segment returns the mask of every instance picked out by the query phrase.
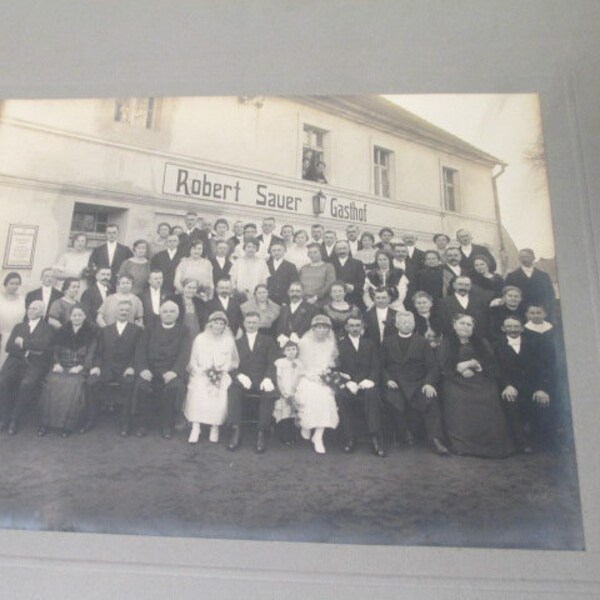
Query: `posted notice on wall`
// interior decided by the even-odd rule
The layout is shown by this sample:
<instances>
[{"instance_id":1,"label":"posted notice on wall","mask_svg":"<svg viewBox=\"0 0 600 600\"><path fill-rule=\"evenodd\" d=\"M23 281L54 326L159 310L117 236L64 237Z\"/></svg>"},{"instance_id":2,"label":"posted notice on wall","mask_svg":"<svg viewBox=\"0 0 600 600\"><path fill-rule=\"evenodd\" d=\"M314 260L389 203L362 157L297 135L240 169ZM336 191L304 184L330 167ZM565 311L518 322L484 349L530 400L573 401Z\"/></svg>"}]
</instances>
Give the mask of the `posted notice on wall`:
<instances>
[{"instance_id":1,"label":"posted notice on wall","mask_svg":"<svg viewBox=\"0 0 600 600\"><path fill-rule=\"evenodd\" d=\"M8 234L7 243L3 267L15 269L31 269L33 265L34 254L38 230L38 226L34 225L26 225L10 224Z\"/></svg>"}]
</instances>

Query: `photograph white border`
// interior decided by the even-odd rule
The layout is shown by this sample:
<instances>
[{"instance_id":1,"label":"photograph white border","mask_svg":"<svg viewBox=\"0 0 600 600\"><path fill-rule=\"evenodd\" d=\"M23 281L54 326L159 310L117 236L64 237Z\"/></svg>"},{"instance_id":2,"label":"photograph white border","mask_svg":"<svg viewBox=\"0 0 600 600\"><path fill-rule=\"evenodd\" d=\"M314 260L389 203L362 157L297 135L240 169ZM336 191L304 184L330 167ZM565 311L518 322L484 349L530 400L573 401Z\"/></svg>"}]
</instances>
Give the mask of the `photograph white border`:
<instances>
[{"instance_id":1,"label":"photograph white border","mask_svg":"<svg viewBox=\"0 0 600 600\"><path fill-rule=\"evenodd\" d=\"M271 0L248 2L122 1L99 15L93 4L53 0L38 4L27 0L7 6L1 28L4 52L1 59L0 98L232 94L493 93L540 92L566 344L586 544L585 552L524 551L294 544L0 530L0 589L5 597L31 597L36 594L65 598L196 596L214 591L215 597L353 597L397 598L400 588L410 598L485 598L597 597L600 592L600 480L597 391L600 387L599 246L592 233L600 221L593 199L600 196L598 109L599 79L586 57L598 56L598 11L593 2L569 3L562 0L454 4L383 1L365 3L349 1L281 3ZM198 27L197 37L180 35L192 22ZM380 33L370 46L361 32ZM298 28L309 24L313 31L298 36Z\"/></svg>"}]
</instances>

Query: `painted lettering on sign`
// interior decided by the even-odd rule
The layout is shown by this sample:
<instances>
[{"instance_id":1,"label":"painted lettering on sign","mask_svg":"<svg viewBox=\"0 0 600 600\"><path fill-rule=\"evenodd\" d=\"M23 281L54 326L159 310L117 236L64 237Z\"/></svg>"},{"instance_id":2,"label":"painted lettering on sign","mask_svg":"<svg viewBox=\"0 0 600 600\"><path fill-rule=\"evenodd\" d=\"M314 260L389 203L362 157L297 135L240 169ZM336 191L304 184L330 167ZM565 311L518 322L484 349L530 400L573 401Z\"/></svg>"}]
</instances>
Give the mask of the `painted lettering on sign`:
<instances>
[{"instance_id":1,"label":"painted lettering on sign","mask_svg":"<svg viewBox=\"0 0 600 600\"><path fill-rule=\"evenodd\" d=\"M190 173L188 169L178 167L177 172L176 193L187 195L226 200L232 200L239 203L240 182L238 181L233 185L225 184L209 179L208 175L204 173L201 178L190 177Z\"/></svg>"}]
</instances>

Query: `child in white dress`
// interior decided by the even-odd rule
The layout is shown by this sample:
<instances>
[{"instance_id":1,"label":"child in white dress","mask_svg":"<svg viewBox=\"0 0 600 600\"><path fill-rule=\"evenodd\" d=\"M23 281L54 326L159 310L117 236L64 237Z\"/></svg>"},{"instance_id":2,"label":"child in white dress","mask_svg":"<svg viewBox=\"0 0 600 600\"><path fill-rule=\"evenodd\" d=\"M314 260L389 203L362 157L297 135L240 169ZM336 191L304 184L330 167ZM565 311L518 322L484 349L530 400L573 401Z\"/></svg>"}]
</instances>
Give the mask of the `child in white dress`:
<instances>
[{"instance_id":1,"label":"child in white dress","mask_svg":"<svg viewBox=\"0 0 600 600\"><path fill-rule=\"evenodd\" d=\"M282 442L290 445L294 444L296 437L296 433L295 418L296 414L294 398L302 367L298 357L299 349L297 344L292 341L288 341L283 348L284 357L278 359L274 362L277 374L277 386L280 393L280 397L275 403L273 415L277 425L278 436Z\"/></svg>"}]
</instances>

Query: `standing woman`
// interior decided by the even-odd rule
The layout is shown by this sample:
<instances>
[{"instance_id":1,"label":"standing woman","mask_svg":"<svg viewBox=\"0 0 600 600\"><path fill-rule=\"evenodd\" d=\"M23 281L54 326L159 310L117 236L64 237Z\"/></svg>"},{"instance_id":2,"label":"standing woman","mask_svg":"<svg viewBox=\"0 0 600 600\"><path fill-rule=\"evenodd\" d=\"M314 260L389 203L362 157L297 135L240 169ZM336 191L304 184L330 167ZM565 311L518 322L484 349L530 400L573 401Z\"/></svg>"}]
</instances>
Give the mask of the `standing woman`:
<instances>
[{"instance_id":1,"label":"standing woman","mask_svg":"<svg viewBox=\"0 0 600 600\"><path fill-rule=\"evenodd\" d=\"M392 267L392 256L387 250L377 250L375 256L376 268L367 272L365 282L363 301L368 309L374 304L373 296L376 289L380 287L384 287L388 289L392 303L396 302L400 295L399 287L404 273Z\"/></svg>"},{"instance_id":2,"label":"standing woman","mask_svg":"<svg viewBox=\"0 0 600 600\"><path fill-rule=\"evenodd\" d=\"M166 222L161 222L157 227L157 238L150 243L150 254L153 256L159 252L164 251L167 247L167 240L171 232L171 228L170 224Z\"/></svg>"},{"instance_id":3,"label":"standing woman","mask_svg":"<svg viewBox=\"0 0 600 600\"><path fill-rule=\"evenodd\" d=\"M377 249L375 246L375 238L373 234L369 232L364 232L361 236L359 242L360 249L353 254L353 258L354 258L362 262L366 271L373 270L376 266L376 257Z\"/></svg>"},{"instance_id":4,"label":"standing woman","mask_svg":"<svg viewBox=\"0 0 600 600\"><path fill-rule=\"evenodd\" d=\"M53 302L48 311L48 323L57 329L69 322L71 313L74 308L82 306L79 301L80 281L78 278L66 278L63 282L62 290L64 295Z\"/></svg>"},{"instance_id":5,"label":"standing woman","mask_svg":"<svg viewBox=\"0 0 600 600\"><path fill-rule=\"evenodd\" d=\"M310 262L307 251L308 233L304 230L299 230L294 233L293 240L294 244L286 249L285 259L294 264L297 270Z\"/></svg>"},{"instance_id":6,"label":"standing woman","mask_svg":"<svg viewBox=\"0 0 600 600\"><path fill-rule=\"evenodd\" d=\"M329 301L323 306L323 311L331 320L334 333L337 337L344 332L344 328L347 318L352 317L356 317L361 318L361 312L359 308L345 300L346 291L344 281L336 280L331 284L329 294Z\"/></svg>"},{"instance_id":7,"label":"standing woman","mask_svg":"<svg viewBox=\"0 0 600 600\"><path fill-rule=\"evenodd\" d=\"M39 402L41 419L38 435L43 437L50 428L61 431L62 437L66 437L78 427L85 407L85 378L91 367L96 345L95 329L87 322L84 310L77 305L71 310L69 321L60 328L56 334L53 345L54 366L43 387Z\"/></svg>"},{"instance_id":8,"label":"standing woman","mask_svg":"<svg viewBox=\"0 0 600 600\"><path fill-rule=\"evenodd\" d=\"M326 451L323 441L325 428L335 429L339 422L338 411L333 390L321 379L327 370L333 368L338 355L337 345L332 331L331 320L326 315L316 315L311 322L311 328L301 339L299 345L299 359L304 367L296 390L295 400L302 437L307 440L311 439L316 453L324 455Z\"/></svg>"},{"instance_id":9,"label":"standing woman","mask_svg":"<svg viewBox=\"0 0 600 600\"><path fill-rule=\"evenodd\" d=\"M183 293L174 295L172 299L179 307L179 312L178 321L183 323L186 327L190 335L190 339L194 339L203 330L207 315L206 316L205 302L197 296L198 282L194 279L185 279L183 282Z\"/></svg>"},{"instance_id":10,"label":"standing woman","mask_svg":"<svg viewBox=\"0 0 600 600\"><path fill-rule=\"evenodd\" d=\"M476 332L474 318L469 315L459 314L453 320L453 332L443 340L438 353L438 357L443 377L442 384L446 430L451 449L458 454L495 458L507 457L515 452L515 446L501 402L501 397L497 382L497 366L490 344Z\"/></svg>"},{"instance_id":11,"label":"standing woman","mask_svg":"<svg viewBox=\"0 0 600 600\"><path fill-rule=\"evenodd\" d=\"M89 258L91 254L91 250L87 249L87 236L82 233L74 235L71 250L64 253L59 257L56 264L53 269L55 277L57 281L62 281L67 277L80 279L80 294L87 288L87 280L83 275L88 268Z\"/></svg>"},{"instance_id":12,"label":"standing woman","mask_svg":"<svg viewBox=\"0 0 600 600\"><path fill-rule=\"evenodd\" d=\"M472 283L478 287L483 293L486 298L488 303L495 298L501 297L504 284L503 278L499 274L490 272L490 262L487 256L479 254L473 258L473 265L474 271L471 277Z\"/></svg>"},{"instance_id":13,"label":"standing woman","mask_svg":"<svg viewBox=\"0 0 600 600\"><path fill-rule=\"evenodd\" d=\"M202 257L204 246L203 241L196 241L191 244L189 256L181 259L176 269L174 280L175 289L180 295L183 291L183 281L187 279L195 279L198 283L198 295L205 301L212 299L214 287L213 276L213 270L211 262L207 259Z\"/></svg>"},{"instance_id":14,"label":"standing woman","mask_svg":"<svg viewBox=\"0 0 600 600\"><path fill-rule=\"evenodd\" d=\"M439 253L434 250L429 250L425 252L424 261L424 267L417 272L412 286L415 291L421 291L426 292L437 301L443 297L443 267Z\"/></svg>"},{"instance_id":15,"label":"standing woman","mask_svg":"<svg viewBox=\"0 0 600 600\"><path fill-rule=\"evenodd\" d=\"M312 304L325 299L329 291L330 286L335 280L335 269L332 263L324 262L321 253L320 244L312 242L307 246L308 250L309 263L300 268L299 273L299 281L303 284L306 301Z\"/></svg>"},{"instance_id":16,"label":"standing woman","mask_svg":"<svg viewBox=\"0 0 600 600\"><path fill-rule=\"evenodd\" d=\"M230 276L233 288L247 299L251 297L257 285L262 284L266 284L270 274L265 260L257 255L260 243L255 239L246 239L243 243L244 254L235 261L230 271Z\"/></svg>"},{"instance_id":17,"label":"standing woman","mask_svg":"<svg viewBox=\"0 0 600 600\"><path fill-rule=\"evenodd\" d=\"M433 236L433 241L436 247L436 249L440 256L442 262L444 262L445 252L447 247L450 242L450 237L443 233L438 233Z\"/></svg>"},{"instance_id":18,"label":"standing woman","mask_svg":"<svg viewBox=\"0 0 600 600\"><path fill-rule=\"evenodd\" d=\"M214 235L209 239L210 251L210 257L213 258L217 255L217 244L224 241L227 245L227 251L226 255L228 258L234 248L234 243L229 231L229 222L224 218L218 218L214 224Z\"/></svg>"},{"instance_id":19,"label":"standing woman","mask_svg":"<svg viewBox=\"0 0 600 600\"><path fill-rule=\"evenodd\" d=\"M294 226L287 224L282 226L280 231L280 235L284 242L285 246L286 252L293 246L294 242ZM289 260L289 259L286 255L286 259Z\"/></svg>"},{"instance_id":20,"label":"standing woman","mask_svg":"<svg viewBox=\"0 0 600 600\"><path fill-rule=\"evenodd\" d=\"M5 277L3 283L3 288L0 292L0 367L4 363L6 356L5 346L15 325L23 320L25 316L25 296L19 292L22 282L21 276L15 272L10 272Z\"/></svg>"},{"instance_id":21,"label":"standing woman","mask_svg":"<svg viewBox=\"0 0 600 600\"><path fill-rule=\"evenodd\" d=\"M413 310L412 311L415 317L415 331L427 339L433 348L438 347L440 342L443 328L443 322L431 295L424 291L418 291L412 297Z\"/></svg>"},{"instance_id":22,"label":"standing woman","mask_svg":"<svg viewBox=\"0 0 600 600\"><path fill-rule=\"evenodd\" d=\"M260 317L259 326L259 332L267 335L272 336L274 332L274 325L280 313L280 306L270 299L267 285L261 283L255 287L253 296L240 306L243 316L250 312L254 312L258 313Z\"/></svg>"},{"instance_id":23,"label":"standing woman","mask_svg":"<svg viewBox=\"0 0 600 600\"><path fill-rule=\"evenodd\" d=\"M209 316L205 331L196 337L193 344L188 370L190 375L184 409L184 414L187 420L193 424L188 443L198 443L201 423L211 425L209 441L217 443L219 439L219 427L225 423L227 415L228 389L232 381L230 372L239 366L239 357L233 335L228 326L228 319L224 312L216 311Z\"/></svg>"},{"instance_id":24,"label":"standing woman","mask_svg":"<svg viewBox=\"0 0 600 600\"><path fill-rule=\"evenodd\" d=\"M125 260L120 267L117 275L117 279L122 275L127 275L131 277L132 281L132 293L138 296L147 288L150 271L150 262L148 258L148 243L141 239L134 242L133 247L133 256Z\"/></svg>"}]
</instances>

